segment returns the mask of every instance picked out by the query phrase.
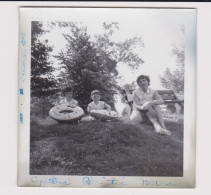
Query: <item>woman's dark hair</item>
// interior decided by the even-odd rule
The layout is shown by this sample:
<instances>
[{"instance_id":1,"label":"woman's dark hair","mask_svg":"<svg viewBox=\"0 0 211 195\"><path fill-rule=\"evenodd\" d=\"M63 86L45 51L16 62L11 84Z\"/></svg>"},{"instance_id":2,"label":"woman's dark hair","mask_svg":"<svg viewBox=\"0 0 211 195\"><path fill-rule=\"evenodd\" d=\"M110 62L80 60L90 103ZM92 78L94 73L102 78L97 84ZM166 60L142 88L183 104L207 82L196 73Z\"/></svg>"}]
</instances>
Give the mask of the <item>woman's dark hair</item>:
<instances>
[{"instance_id":1,"label":"woman's dark hair","mask_svg":"<svg viewBox=\"0 0 211 195\"><path fill-rule=\"evenodd\" d=\"M137 79L137 84L138 84L140 79L146 79L147 80L149 85L150 85L150 80L149 76L145 75L140 75Z\"/></svg>"}]
</instances>

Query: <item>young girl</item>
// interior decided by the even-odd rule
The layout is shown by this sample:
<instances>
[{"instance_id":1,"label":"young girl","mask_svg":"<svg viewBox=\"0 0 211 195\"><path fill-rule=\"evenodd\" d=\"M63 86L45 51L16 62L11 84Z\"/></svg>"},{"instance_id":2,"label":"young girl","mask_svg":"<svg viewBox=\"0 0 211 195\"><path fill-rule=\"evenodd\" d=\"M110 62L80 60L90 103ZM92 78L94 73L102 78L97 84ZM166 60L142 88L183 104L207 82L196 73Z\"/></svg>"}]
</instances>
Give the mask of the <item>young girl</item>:
<instances>
[{"instance_id":1,"label":"young girl","mask_svg":"<svg viewBox=\"0 0 211 195\"><path fill-rule=\"evenodd\" d=\"M57 103L57 105L61 105L73 107L73 108L77 106L78 106L78 101L73 98L73 88L71 87L66 87L63 92L63 94L64 98Z\"/></svg>"}]
</instances>

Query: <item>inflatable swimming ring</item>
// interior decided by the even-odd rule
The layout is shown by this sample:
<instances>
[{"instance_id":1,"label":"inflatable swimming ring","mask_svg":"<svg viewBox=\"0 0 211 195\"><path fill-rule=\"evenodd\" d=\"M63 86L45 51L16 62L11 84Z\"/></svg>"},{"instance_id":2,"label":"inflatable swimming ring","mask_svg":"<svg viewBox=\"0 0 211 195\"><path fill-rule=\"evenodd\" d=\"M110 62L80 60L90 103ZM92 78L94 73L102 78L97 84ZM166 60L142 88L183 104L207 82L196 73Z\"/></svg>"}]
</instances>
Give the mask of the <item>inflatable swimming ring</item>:
<instances>
[{"instance_id":1,"label":"inflatable swimming ring","mask_svg":"<svg viewBox=\"0 0 211 195\"><path fill-rule=\"evenodd\" d=\"M106 120L117 120L118 118L118 114L114 111L107 112L109 111L106 110L92 110L90 113L91 116L97 119Z\"/></svg>"},{"instance_id":2,"label":"inflatable swimming ring","mask_svg":"<svg viewBox=\"0 0 211 195\"><path fill-rule=\"evenodd\" d=\"M84 112L82 108L77 106L73 107L69 106L60 105L58 106L54 106L49 112L50 117L54 118L53 119L58 121L59 122L70 122L75 121L80 119L84 116Z\"/></svg>"}]
</instances>

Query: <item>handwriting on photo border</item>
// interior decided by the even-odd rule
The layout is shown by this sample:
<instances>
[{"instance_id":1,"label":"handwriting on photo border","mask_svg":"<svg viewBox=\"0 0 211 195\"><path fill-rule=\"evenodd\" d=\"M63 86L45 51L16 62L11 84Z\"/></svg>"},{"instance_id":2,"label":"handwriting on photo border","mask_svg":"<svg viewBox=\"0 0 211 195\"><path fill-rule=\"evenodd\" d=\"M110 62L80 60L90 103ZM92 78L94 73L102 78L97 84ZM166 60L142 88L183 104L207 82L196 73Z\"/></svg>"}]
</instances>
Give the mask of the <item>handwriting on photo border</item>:
<instances>
[{"instance_id":1,"label":"handwriting on photo border","mask_svg":"<svg viewBox=\"0 0 211 195\"><path fill-rule=\"evenodd\" d=\"M94 178L96 177L91 177L85 176L87 177L83 177L81 181L82 186L87 187L95 187L99 185L106 186L108 187L111 186L117 187L122 186L128 187L130 185L129 184L126 180L128 179L124 177L123 177L119 179L114 177L110 178L109 179L104 176L99 178L100 177ZM58 186L62 185L71 187L72 184L69 177L66 179L61 179L54 176L53 177L45 178L40 177L36 176L32 176L31 178L31 182L33 183L37 183L39 186L40 187L52 185ZM177 187L177 184L170 181L165 182L157 180L149 180L141 178L140 177L139 187Z\"/></svg>"},{"instance_id":2,"label":"handwriting on photo border","mask_svg":"<svg viewBox=\"0 0 211 195\"><path fill-rule=\"evenodd\" d=\"M23 53L21 65L23 66L21 66L22 70L21 73L19 77L22 82L26 81L25 80L26 67L27 51L27 47L26 34L22 32L20 35L21 36L20 40L21 44L22 47L24 52Z\"/></svg>"}]
</instances>

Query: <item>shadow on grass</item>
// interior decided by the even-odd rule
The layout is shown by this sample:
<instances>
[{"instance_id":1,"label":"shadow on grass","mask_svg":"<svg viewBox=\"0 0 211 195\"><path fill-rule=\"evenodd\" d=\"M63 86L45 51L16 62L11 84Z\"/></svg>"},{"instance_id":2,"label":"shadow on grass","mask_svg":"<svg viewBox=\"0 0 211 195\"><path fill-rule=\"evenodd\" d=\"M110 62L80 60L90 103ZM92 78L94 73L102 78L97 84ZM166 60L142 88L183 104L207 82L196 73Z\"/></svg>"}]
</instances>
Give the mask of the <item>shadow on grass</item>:
<instances>
[{"instance_id":1,"label":"shadow on grass","mask_svg":"<svg viewBox=\"0 0 211 195\"><path fill-rule=\"evenodd\" d=\"M48 118L48 124L32 121L31 122L30 160L30 174L35 175L83 175L106 176L183 176L183 124L177 124L167 123L166 126L172 132L172 136L163 136L155 133L152 126L144 124L141 128L131 124L127 124L119 122L103 122L99 121L85 122L77 124L59 124Z\"/></svg>"}]
</instances>

